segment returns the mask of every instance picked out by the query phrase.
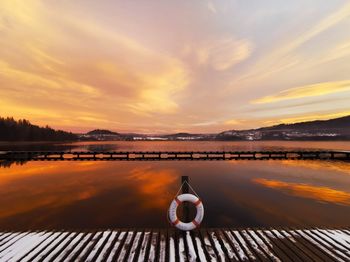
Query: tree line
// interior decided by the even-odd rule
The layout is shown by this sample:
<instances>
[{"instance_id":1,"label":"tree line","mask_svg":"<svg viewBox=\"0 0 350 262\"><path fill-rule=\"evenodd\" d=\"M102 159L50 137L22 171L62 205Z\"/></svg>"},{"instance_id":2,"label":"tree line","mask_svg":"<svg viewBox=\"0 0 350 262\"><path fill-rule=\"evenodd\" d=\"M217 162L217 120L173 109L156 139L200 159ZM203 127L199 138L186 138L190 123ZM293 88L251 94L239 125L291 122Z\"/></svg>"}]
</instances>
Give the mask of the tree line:
<instances>
[{"instance_id":1,"label":"tree line","mask_svg":"<svg viewBox=\"0 0 350 262\"><path fill-rule=\"evenodd\" d=\"M12 117L8 117L6 118L0 117L0 141L66 141L77 140L78 136L70 132L66 132L61 130L54 130L48 126L44 127L40 127L36 125L31 124L29 121L24 119L16 120Z\"/></svg>"}]
</instances>

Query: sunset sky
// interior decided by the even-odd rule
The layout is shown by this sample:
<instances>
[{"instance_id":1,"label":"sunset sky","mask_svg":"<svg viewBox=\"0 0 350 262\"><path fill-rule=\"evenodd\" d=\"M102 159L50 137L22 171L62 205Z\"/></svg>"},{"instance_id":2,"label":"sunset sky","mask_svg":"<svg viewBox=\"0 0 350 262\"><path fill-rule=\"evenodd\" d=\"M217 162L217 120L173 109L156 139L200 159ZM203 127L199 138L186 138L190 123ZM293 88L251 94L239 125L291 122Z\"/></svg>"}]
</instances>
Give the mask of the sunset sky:
<instances>
[{"instance_id":1,"label":"sunset sky","mask_svg":"<svg viewBox=\"0 0 350 262\"><path fill-rule=\"evenodd\" d=\"M194 0L148 1L84 0L1 0L0 8L0 116L10 116L29 119L32 123L81 133L99 127L121 132L168 133L185 131L209 133L232 129L252 128L280 123L332 118L350 114L350 2L346 0L321 1L317 0L297 0L291 1L269 0L220 0L214 1Z\"/></svg>"}]
</instances>

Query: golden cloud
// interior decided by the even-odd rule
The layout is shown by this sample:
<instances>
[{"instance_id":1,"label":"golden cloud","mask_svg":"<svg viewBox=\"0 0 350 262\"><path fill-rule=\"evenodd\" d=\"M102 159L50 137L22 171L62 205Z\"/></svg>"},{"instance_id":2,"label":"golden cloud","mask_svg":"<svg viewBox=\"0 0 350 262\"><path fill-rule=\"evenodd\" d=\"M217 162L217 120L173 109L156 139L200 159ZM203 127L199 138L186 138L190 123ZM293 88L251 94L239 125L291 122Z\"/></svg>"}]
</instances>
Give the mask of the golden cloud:
<instances>
[{"instance_id":1,"label":"golden cloud","mask_svg":"<svg viewBox=\"0 0 350 262\"><path fill-rule=\"evenodd\" d=\"M113 123L126 121L133 122L140 122L147 115L176 112L178 108L177 95L190 83L188 71L181 61L166 53L146 47L139 42L116 31L109 30L85 17L76 18L68 13L61 18L47 6L40 1L33 0L29 3L15 0L0 4L0 13L7 22L1 25L0 29L6 32L0 40L3 47L0 51L0 81L2 88L2 98L0 102L10 115L21 118L26 117L38 124L45 124L55 122L64 115L64 123L73 123L77 121L85 125L89 123L92 127L97 121L101 123ZM118 121L113 120L117 117Z\"/></svg>"},{"instance_id":2,"label":"golden cloud","mask_svg":"<svg viewBox=\"0 0 350 262\"><path fill-rule=\"evenodd\" d=\"M223 123L226 125L240 125L241 123L241 121L235 119L231 119L226 121Z\"/></svg>"},{"instance_id":3,"label":"golden cloud","mask_svg":"<svg viewBox=\"0 0 350 262\"><path fill-rule=\"evenodd\" d=\"M287 117L281 117L261 122L263 123L261 124L268 125L274 125L280 123L285 123L285 124L302 122L318 120L328 120L330 119L342 117L350 115L350 111L340 111L342 112L327 113L323 112L317 113L307 114L295 116Z\"/></svg>"},{"instance_id":4,"label":"golden cloud","mask_svg":"<svg viewBox=\"0 0 350 262\"><path fill-rule=\"evenodd\" d=\"M345 80L346 81L327 82L297 87L285 90L278 93L274 95L263 97L252 101L252 103L257 104L261 104L272 103L287 100L304 98L309 97L323 96L325 95L348 91L350 90L350 80Z\"/></svg>"}]
</instances>

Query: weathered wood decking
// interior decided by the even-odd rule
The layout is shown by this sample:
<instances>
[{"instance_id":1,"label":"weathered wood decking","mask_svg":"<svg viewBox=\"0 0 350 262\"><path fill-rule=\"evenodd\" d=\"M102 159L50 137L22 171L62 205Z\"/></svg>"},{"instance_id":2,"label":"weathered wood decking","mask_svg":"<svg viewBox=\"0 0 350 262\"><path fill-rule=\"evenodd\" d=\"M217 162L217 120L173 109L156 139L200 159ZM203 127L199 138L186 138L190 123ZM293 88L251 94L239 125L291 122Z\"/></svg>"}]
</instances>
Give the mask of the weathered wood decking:
<instances>
[{"instance_id":1,"label":"weathered wood decking","mask_svg":"<svg viewBox=\"0 0 350 262\"><path fill-rule=\"evenodd\" d=\"M317 159L322 160L350 160L350 151L132 151L126 152L122 151L106 152L90 152L42 151L11 151L7 152L0 152L0 160L5 161L25 161L29 160L38 161L57 161L65 160L69 161L84 160L125 160L129 161L160 160L281 160L285 159L294 160L313 160Z\"/></svg>"},{"instance_id":2,"label":"weathered wood decking","mask_svg":"<svg viewBox=\"0 0 350 262\"><path fill-rule=\"evenodd\" d=\"M211 261L350 261L350 229L243 229L239 230L227 229L203 229L189 233L166 230L114 230L90 232L50 232L46 231L38 232L6 232L0 233L0 261Z\"/></svg>"}]
</instances>

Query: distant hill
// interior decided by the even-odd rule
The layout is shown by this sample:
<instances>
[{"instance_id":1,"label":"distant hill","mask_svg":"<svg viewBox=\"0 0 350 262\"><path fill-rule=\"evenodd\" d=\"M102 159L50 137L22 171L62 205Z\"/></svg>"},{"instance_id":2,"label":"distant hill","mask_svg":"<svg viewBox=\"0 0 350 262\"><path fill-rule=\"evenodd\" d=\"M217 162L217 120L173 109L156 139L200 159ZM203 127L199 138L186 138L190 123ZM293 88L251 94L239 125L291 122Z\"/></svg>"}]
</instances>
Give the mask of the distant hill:
<instances>
[{"instance_id":1,"label":"distant hill","mask_svg":"<svg viewBox=\"0 0 350 262\"><path fill-rule=\"evenodd\" d=\"M342 117L328 120L320 120L304 122L297 123L291 124L282 124L269 127L265 127L257 130L307 130L311 131L311 130L315 131L324 130L342 130L348 132L350 131L350 116L344 116L346 117Z\"/></svg>"},{"instance_id":2,"label":"distant hill","mask_svg":"<svg viewBox=\"0 0 350 262\"><path fill-rule=\"evenodd\" d=\"M282 124L269 127L264 127L256 129L244 130L230 130L219 133L216 138L218 140L350 140L350 116L347 116L334 119L303 122L291 124Z\"/></svg>"},{"instance_id":3,"label":"distant hill","mask_svg":"<svg viewBox=\"0 0 350 262\"><path fill-rule=\"evenodd\" d=\"M245 141L268 140L334 140L350 140L350 116L343 117L329 120L321 120L289 124L283 124L267 127L263 127L255 129L243 130L230 130L215 134L194 134L184 132L164 135L156 134L148 135L144 134L128 133L125 134L102 129L97 129L89 132L81 136L80 139L101 140L164 140L179 141L188 140L195 141L206 140L213 141L217 140L228 141Z\"/></svg>"},{"instance_id":4,"label":"distant hill","mask_svg":"<svg viewBox=\"0 0 350 262\"><path fill-rule=\"evenodd\" d=\"M24 120L16 120L11 117L4 118L0 117L0 141L70 141L77 140L78 136L72 133L59 130L55 130L47 126L45 127L40 127L36 125L31 124L28 120L22 119Z\"/></svg>"},{"instance_id":5,"label":"distant hill","mask_svg":"<svg viewBox=\"0 0 350 262\"><path fill-rule=\"evenodd\" d=\"M85 134L89 135L120 135L119 133L110 131L111 130L100 129L96 129L91 131Z\"/></svg>"},{"instance_id":6,"label":"distant hill","mask_svg":"<svg viewBox=\"0 0 350 262\"><path fill-rule=\"evenodd\" d=\"M0 118L0 141L63 141L86 140L90 141L125 140L131 141L136 140L162 140L181 141L188 140L192 141L209 140L213 141L217 140L222 141L241 141L286 140L294 141L301 140L316 141L323 140L327 141L344 140L350 140L350 116L333 119L312 121L290 124L282 124L254 129L242 130L229 130L214 134L193 134L184 132L164 135L156 134L149 135L145 134L129 133L120 133L104 129L96 129L84 134L77 135L72 133L59 130L55 130L47 126L41 127L32 124L27 120L15 120L12 118Z\"/></svg>"},{"instance_id":7,"label":"distant hill","mask_svg":"<svg viewBox=\"0 0 350 262\"><path fill-rule=\"evenodd\" d=\"M110 141L117 140L133 140L133 137L135 136L128 134L123 134L104 129L96 129L85 133L87 134L80 135L80 138L83 140L96 140L103 141L112 140Z\"/></svg>"}]
</instances>

